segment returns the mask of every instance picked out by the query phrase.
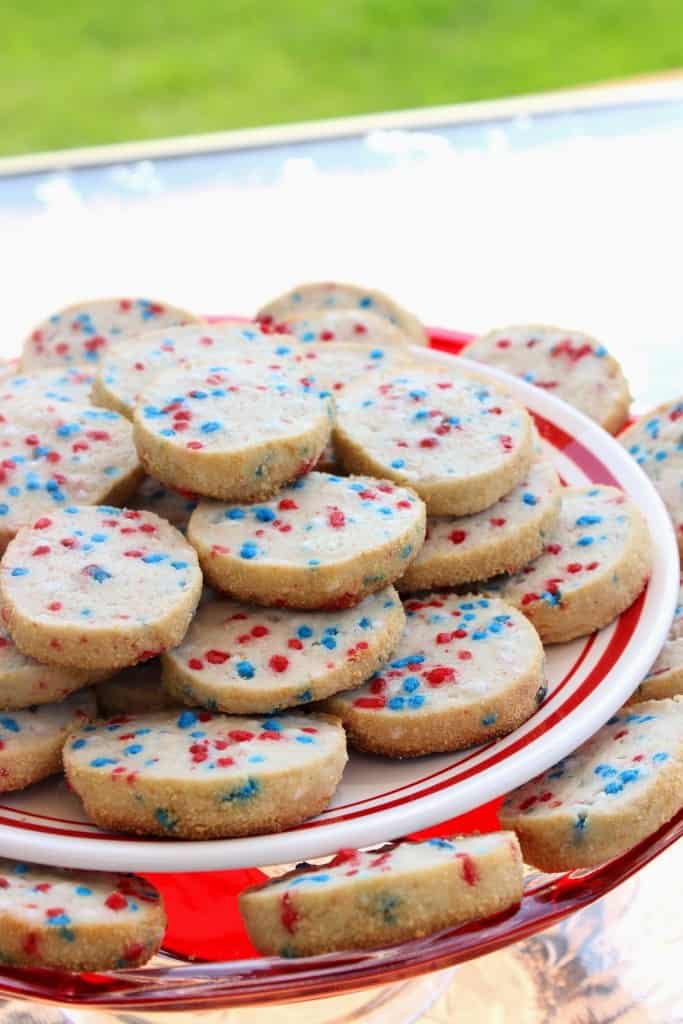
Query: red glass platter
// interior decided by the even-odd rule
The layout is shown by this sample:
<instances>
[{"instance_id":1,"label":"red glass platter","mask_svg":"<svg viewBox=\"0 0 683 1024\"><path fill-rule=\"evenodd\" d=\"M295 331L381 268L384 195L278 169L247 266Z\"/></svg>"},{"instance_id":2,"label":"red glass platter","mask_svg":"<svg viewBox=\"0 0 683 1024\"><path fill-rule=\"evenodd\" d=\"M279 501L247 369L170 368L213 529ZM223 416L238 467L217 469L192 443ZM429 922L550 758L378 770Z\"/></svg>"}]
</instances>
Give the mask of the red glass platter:
<instances>
[{"instance_id":1,"label":"red glass platter","mask_svg":"<svg viewBox=\"0 0 683 1024\"><path fill-rule=\"evenodd\" d=\"M298 1000L402 979L479 955L529 935L594 900L641 867L677 838L683 829L683 815L627 855L595 871L569 876L529 876L521 908L497 919L379 951L290 960L258 958L249 945L236 913L235 892L258 879L255 866L289 863L334 852L341 847L365 846L432 828L432 834L495 828L495 808L489 802L555 763L597 730L624 701L647 673L666 636L673 614L679 585L678 554L672 527L662 504L646 477L618 443L583 415L544 392L488 367L486 373L502 382L533 414L545 447L566 483L603 483L621 487L636 500L647 519L656 545L651 581L639 600L612 625L588 638L547 649L547 695L531 719L511 735L472 750L398 762L353 753L336 797L328 811L296 828L276 835L203 842L152 841L105 833L88 823L62 781L50 781L0 801L0 855L62 866L152 872L167 898L170 925L164 953L145 969L109 975L76 976L0 967L0 992L14 996L121 1009L194 1008ZM430 349L413 349L426 362L435 359L457 366L468 336L434 329ZM222 872L173 878L173 872ZM466 819L455 823L447 819L466 814Z\"/></svg>"}]
</instances>

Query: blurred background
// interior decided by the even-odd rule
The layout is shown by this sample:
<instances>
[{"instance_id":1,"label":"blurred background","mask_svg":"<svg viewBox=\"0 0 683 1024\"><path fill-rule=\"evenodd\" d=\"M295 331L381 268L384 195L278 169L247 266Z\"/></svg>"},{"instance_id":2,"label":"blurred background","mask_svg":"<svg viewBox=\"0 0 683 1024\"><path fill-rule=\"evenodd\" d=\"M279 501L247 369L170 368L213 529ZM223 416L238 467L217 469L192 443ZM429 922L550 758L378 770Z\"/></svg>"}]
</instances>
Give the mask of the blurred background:
<instances>
[{"instance_id":1,"label":"blurred background","mask_svg":"<svg viewBox=\"0 0 683 1024\"><path fill-rule=\"evenodd\" d=\"M203 132L499 97L665 71L683 66L683 0L297 0L167 0L163 3L128 0L101 0L87 5L80 0L1 0L0 11L0 155Z\"/></svg>"}]
</instances>

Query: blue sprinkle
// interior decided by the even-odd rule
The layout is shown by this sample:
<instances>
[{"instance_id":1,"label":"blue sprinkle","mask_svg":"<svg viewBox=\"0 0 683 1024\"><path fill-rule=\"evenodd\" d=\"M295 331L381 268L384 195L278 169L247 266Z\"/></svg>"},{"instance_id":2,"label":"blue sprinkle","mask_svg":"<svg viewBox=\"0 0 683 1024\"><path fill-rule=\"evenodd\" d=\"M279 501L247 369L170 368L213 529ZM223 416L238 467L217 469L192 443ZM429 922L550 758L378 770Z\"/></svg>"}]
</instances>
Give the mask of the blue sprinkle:
<instances>
[{"instance_id":1,"label":"blue sprinkle","mask_svg":"<svg viewBox=\"0 0 683 1024\"><path fill-rule=\"evenodd\" d=\"M99 757L94 759L90 762L90 766L96 768L104 767L108 765L117 765L117 759L115 759L104 757Z\"/></svg>"},{"instance_id":2,"label":"blue sprinkle","mask_svg":"<svg viewBox=\"0 0 683 1024\"><path fill-rule=\"evenodd\" d=\"M86 745L87 741L82 738L75 740L71 745L71 749L75 750L82 749Z\"/></svg>"},{"instance_id":3,"label":"blue sprinkle","mask_svg":"<svg viewBox=\"0 0 683 1024\"><path fill-rule=\"evenodd\" d=\"M139 744L132 744L125 748L123 752L128 756L132 756L139 753L143 751L143 745Z\"/></svg>"},{"instance_id":4,"label":"blue sprinkle","mask_svg":"<svg viewBox=\"0 0 683 1024\"><path fill-rule=\"evenodd\" d=\"M190 710L183 710L176 721L177 726L182 729L188 728L196 724L198 720L196 714Z\"/></svg>"},{"instance_id":5,"label":"blue sprinkle","mask_svg":"<svg viewBox=\"0 0 683 1024\"><path fill-rule=\"evenodd\" d=\"M148 564L155 564L163 561L168 557L164 554L158 553L152 553L142 557L141 562Z\"/></svg>"},{"instance_id":6,"label":"blue sprinkle","mask_svg":"<svg viewBox=\"0 0 683 1024\"><path fill-rule=\"evenodd\" d=\"M221 425L218 421L209 421L202 424L200 428L202 433L207 434L215 432L221 429Z\"/></svg>"},{"instance_id":7,"label":"blue sprinkle","mask_svg":"<svg viewBox=\"0 0 683 1024\"><path fill-rule=\"evenodd\" d=\"M230 802L247 800L256 796L260 791L261 787L259 781L253 777L249 777L243 785L237 788L230 790L221 797L222 802Z\"/></svg>"},{"instance_id":8,"label":"blue sprinkle","mask_svg":"<svg viewBox=\"0 0 683 1024\"><path fill-rule=\"evenodd\" d=\"M298 637L303 639L310 638L313 634L312 628L306 625L302 625L297 629L297 633Z\"/></svg>"},{"instance_id":9,"label":"blue sprinkle","mask_svg":"<svg viewBox=\"0 0 683 1024\"><path fill-rule=\"evenodd\" d=\"M401 459L402 458L398 458L393 460L390 464L391 467L395 469L402 469L405 465L405 460Z\"/></svg>"},{"instance_id":10,"label":"blue sprinkle","mask_svg":"<svg viewBox=\"0 0 683 1024\"><path fill-rule=\"evenodd\" d=\"M235 508L230 508L224 512L225 518L232 520L242 520L245 516L245 511L241 508L237 507Z\"/></svg>"},{"instance_id":11,"label":"blue sprinkle","mask_svg":"<svg viewBox=\"0 0 683 1024\"><path fill-rule=\"evenodd\" d=\"M669 754L665 752L658 752L652 758L653 762L657 763L661 763L669 759Z\"/></svg>"},{"instance_id":12,"label":"blue sprinkle","mask_svg":"<svg viewBox=\"0 0 683 1024\"><path fill-rule=\"evenodd\" d=\"M585 526L594 525L602 522L602 516L595 514L585 514L576 519L576 525L581 527Z\"/></svg>"},{"instance_id":13,"label":"blue sprinkle","mask_svg":"<svg viewBox=\"0 0 683 1024\"><path fill-rule=\"evenodd\" d=\"M531 506L535 506L537 503L537 499L535 495L530 492L525 492L522 497L522 501L527 505Z\"/></svg>"},{"instance_id":14,"label":"blue sprinkle","mask_svg":"<svg viewBox=\"0 0 683 1024\"><path fill-rule=\"evenodd\" d=\"M24 576L29 574L29 570L25 568L21 567L17 567L12 569L10 575L13 577L19 577Z\"/></svg>"},{"instance_id":15,"label":"blue sprinkle","mask_svg":"<svg viewBox=\"0 0 683 1024\"><path fill-rule=\"evenodd\" d=\"M253 541L246 541L241 545L240 552L240 557L250 560L256 557L258 553L258 547Z\"/></svg>"},{"instance_id":16,"label":"blue sprinkle","mask_svg":"<svg viewBox=\"0 0 683 1024\"><path fill-rule=\"evenodd\" d=\"M259 507L253 510L256 519L261 522L270 522L276 519L276 514L272 509L265 507Z\"/></svg>"},{"instance_id":17,"label":"blue sprinkle","mask_svg":"<svg viewBox=\"0 0 683 1024\"><path fill-rule=\"evenodd\" d=\"M242 661L237 663L237 672L240 677L246 679L250 679L254 677L255 671L253 665L248 661Z\"/></svg>"}]
</instances>

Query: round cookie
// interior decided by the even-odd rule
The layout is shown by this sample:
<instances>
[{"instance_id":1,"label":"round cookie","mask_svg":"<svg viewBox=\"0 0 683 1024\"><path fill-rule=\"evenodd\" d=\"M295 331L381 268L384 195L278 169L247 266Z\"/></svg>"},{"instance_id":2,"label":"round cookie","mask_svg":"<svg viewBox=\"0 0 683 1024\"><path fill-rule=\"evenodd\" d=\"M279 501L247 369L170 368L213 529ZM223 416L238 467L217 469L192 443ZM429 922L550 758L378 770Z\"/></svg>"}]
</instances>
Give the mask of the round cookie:
<instances>
[{"instance_id":1,"label":"round cookie","mask_svg":"<svg viewBox=\"0 0 683 1024\"><path fill-rule=\"evenodd\" d=\"M395 843L372 851L344 850L329 862L304 866L241 892L238 905L251 942L264 955L307 956L343 950L372 948L420 938L446 928L451 928L498 913L521 902L523 888L523 869L519 845L513 833L492 833L488 835L430 839L426 841Z\"/></svg>"},{"instance_id":2,"label":"round cookie","mask_svg":"<svg viewBox=\"0 0 683 1024\"><path fill-rule=\"evenodd\" d=\"M386 481L360 477L345 478L313 471L263 504L248 506L228 506L203 500L191 516L187 537L196 549L209 584L247 603L309 609L331 609L351 607L370 593L382 589L401 575L424 541L425 507L413 492Z\"/></svg>"},{"instance_id":3,"label":"round cookie","mask_svg":"<svg viewBox=\"0 0 683 1024\"><path fill-rule=\"evenodd\" d=\"M3 405L14 398L23 398L30 395L33 400L47 399L52 403L74 403L87 406L92 405L90 395L95 378L92 368L85 364L65 367L56 367L39 370L26 374L16 374L2 381L0 385L0 401Z\"/></svg>"},{"instance_id":4,"label":"round cookie","mask_svg":"<svg viewBox=\"0 0 683 1024\"><path fill-rule=\"evenodd\" d=\"M289 715L276 718L232 717L187 709L125 716L86 727L68 743L63 754L69 784L84 803L87 814L101 827L139 834L198 839L259 834L283 830L319 813L328 805L338 785L347 757L344 731L337 720L324 715Z\"/></svg>"},{"instance_id":5,"label":"round cookie","mask_svg":"<svg viewBox=\"0 0 683 1024\"><path fill-rule=\"evenodd\" d=\"M35 327L22 344L21 367L23 372L46 367L63 366L85 363L92 365L97 364L115 343L126 337L139 335L165 326L200 322L200 317L171 305L148 299L116 297L118 298L92 300L74 304L58 310Z\"/></svg>"},{"instance_id":6,"label":"round cookie","mask_svg":"<svg viewBox=\"0 0 683 1024\"><path fill-rule=\"evenodd\" d=\"M190 517L198 502L198 497L190 492L180 492L163 484L151 477L145 477L137 490L128 503L129 508L149 511L169 522L185 535Z\"/></svg>"},{"instance_id":7,"label":"round cookie","mask_svg":"<svg viewBox=\"0 0 683 1024\"><path fill-rule=\"evenodd\" d=\"M95 673L77 669L71 669L50 665L44 665L20 652L4 626L0 623L0 711L16 710L58 701L102 677Z\"/></svg>"},{"instance_id":8,"label":"round cookie","mask_svg":"<svg viewBox=\"0 0 683 1024\"><path fill-rule=\"evenodd\" d=\"M428 345L428 335L420 321L391 298L378 290L364 288L358 285L338 282L315 282L302 284L270 301L257 312L257 319L263 323L272 324L287 322L290 317L313 311L335 312L339 310L357 310L363 313L370 312L386 320L408 336L414 344Z\"/></svg>"},{"instance_id":9,"label":"round cookie","mask_svg":"<svg viewBox=\"0 0 683 1024\"><path fill-rule=\"evenodd\" d=\"M10 544L0 566L0 596L2 600L2 616L19 650L43 662L82 669L113 670L137 663L181 642L201 594L202 578L195 552L173 526L151 513L101 506L92 508L71 506L35 521L32 527L24 528Z\"/></svg>"},{"instance_id":10,"label":"round cookie","mask_svg":"<svg viewBox=\"0 0 683 1024\"><path fill-rule=\"evenodd\" d=\"M241 369L248 373L250 367L255 371L260 382L264 383L266 378L280 380L300 348L291 337L268 337L259 325L222 324L214 327L203 325L170 328L152 332L140 338L120 344L109 351L99 367L92 393L94 402L117 411L132 419L139 395L160 374L172 368L184 368L207 363L228 365L233 373Z\"/></svg>"},{"instance_id":11,"label":"round cookie","mask_svg":"<svg viewBox=\"0 0 683 1024\"><path fill-rule=\"evenodd\" d=\"M270 496L282 485L308 471L317 461L330 437L332 406L329 399L303 393L295 388L270 386L236 378L230 372L203 367L182 372L166 371L150 383L140 398L133 421L134 437L140 457L149 474L174 487L225 500L250 501Z\"/></svg>"},{"instance_id":12,"label":"round cookie","mask_svg":"<svg viewBox=\"0 0 683 1024\"><path fill-rule=\"evenodd\" d=\"M363 341L386 346L404 346L414 341L411 337L385 318L369 310L357 309L339 309L337 310L308 310L297 315L289 316L282 325L276 325L276 329L283 328L302 344L338 342L345 343Z\"/></svg>"},{"instance_id":13,"label":"round cookie","mask_svg":"<svg viewBox=\"0 0 683 1024\"><path fill-rule=\"evenodd\" d=\"M276 609L254 608L229 601L209 602L200 609L180 646L162 656L164 683L169 693L184 703L236 714L267 713L318 700L362 683L385 662L400 640L405 622L404 610L393 587L386 587L351 609L328 612L295 613Z\"/></svg>"},{"instance_id":14,"label":"round cookie","mask_svg":"<svg viewBox=\"0 0 683 1024\"><path fill-rule=\"evenodd\" d=\"M142 471L133 441L131 426L125 419L110 411L73 404L66 405L40 400L35 396L28 395L4 404L0 419L0 551L4 549L16 532L42 514L49 514L71 503L87 505L109 502L123 502L137 487L142 477Z\"/></svg>"},{"instance_id":15,"label":"round cookie","mask_svg":"<svg viewBox=\"0 0 683 1024\"><path fill-rule=\"evenodd\" d=\"M358 342L331 342L321 346L315 346L297 354L294 359L295 367L294 378L305 391L338 396L348 385L357 380L367 380L370 374L373 378L388 373L396 373L411 369L416 365L406 348Z\"/></svg>"},{"instance_id":16,"label":"round cookie","mask_svg":"<svg viewBox=\"0 0 683 1024\"><path fill-rule=\"evenodd\" d=\"M96 716L95 699L91 689L68 695L63 701L0 714L0 792L21 790L62 770L62 748L69 734Z\"/></svg>"},{"instance_id":17,"label":"round cookie","mask_svg":"<svg viewBox=\"0 0 683 1024\"><path fill-rule=\"evenodd\" d=\"M326 701L325 708L341 718L351 743L359 749L399 758L461 749L508 734L531 716L545 691L543 649L535 630L521 614L501 600L468 595L433 594L406 603L407 622L404 635L391 660L371 679L356 690L335 695Z\"/></svg>"},{"instance_id":18,"label":"round cookie","mask_svg":"<svg viewBox=\"0 0 683 1024\"><path fill-rule=\"evenodd\" d=\"M597 340L581 332L545 325L513 325L489 332L477 338L467 346L465 356L503 369L547 391L574 406L599 423L611 433L616 434L628 419L631 398L626 380L619 364Z\"/></svg>"},{"instance_id":19,"label":"round cookie","mask_svg":"<svg viewBox=\"0 0 683 1024\"><path fill-rule=\"evenodd\" d=\"M430 515L465 515L487 508L515 487L525 477L533 457L533 430L529 415L518 403L488 384L473 379L455 378L444 370L414 369L397 376L356 384L339 395L333 441L339 459L348 471L386 477L413 488L425 500Z\"/></svg>"},{"instance_id":20,"label":"round cookie","mask_svg":"<svg viewBox=\"0 0 683 1024\"><path fill-rule=\"evenodd\" d=\"M665 504L673 523L680 551L683 555L683 397L671 402L663 404L644 416L620 435L619 440L650 478Z\"/></svg>"},{"instance_id":21,"label":"round cookie","mask_svg":"<svg viewBox=\"0 0 683 1024\"><path fill-rule=\"evenodd\" d=\"M637 506L615 487L591 485L583 488L563 488L559 522L548 537L543 555L515 575L484 585L483 589L494 592L520 609L535 625L544 643L563 642L592 633L610 623L631 605L646 584L651 570L651 543L647 525Z\"/></svg>"},{"instance_id":22,"label":"round cookie","mask_svg":"<svg viewBox=\"0 0 683 1024\"><path fill-rule=\"evenodd\" d=\"M84 871L73 871L0 859L0 962L14 966L34 967L83 972L127 969L145 964L160 948L167 923L160 895L148 882L134 876Z\"/></svg>"},{"instance_id":23,"label":"round cookie","mask_svg":"<svg viewBox=\"0 0 683 1024\"><path fill-rule=\"evenodd\" d=\"M676 814L683 804L683 700L665 700L640 703L625 707L588 741L549 770L510 794L500 810L500 824L517 832L525 860L537 868L552 872L595 866L626 851L651 834Z\"/></svg>"},{"instance_id":24,"label":"round cookie","mask_svg":"<svg viewBox=\"0 0 683 1024\"><path fill-rule=\"evenodd\" d=\"M525 479L493 506L481 512L458 518L428 518L425 543L396 586L403 593L480 581L503 572L514 572L541 554L547 533L556 525L560 507L560 489L557 473L551 462L545 459L539 459L532 464Z\"/></svg>"},{"instance_id":25,"label":"round cookie","mask_svg":"<svg viewBox=\"0 0 683 1024\"><path fill-rule=\"evenodd\" d=\"M110 679L99 684L94 690L99 715L106 718L124 714L137 714L149 711L155 711L177 706L179 702L171 697L162 684L160 662L156 658L123 670Z\"/></svg>"}]
</instances>

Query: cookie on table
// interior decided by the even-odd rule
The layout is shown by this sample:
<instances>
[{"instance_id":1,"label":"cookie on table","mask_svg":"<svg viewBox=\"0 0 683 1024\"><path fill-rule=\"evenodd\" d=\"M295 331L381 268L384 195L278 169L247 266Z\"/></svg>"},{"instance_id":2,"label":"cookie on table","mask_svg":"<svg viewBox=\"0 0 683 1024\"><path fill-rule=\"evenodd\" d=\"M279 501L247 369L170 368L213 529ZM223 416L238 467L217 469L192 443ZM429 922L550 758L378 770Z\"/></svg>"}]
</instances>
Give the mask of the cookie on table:
<instances>
[{"instance_id":1,"label":"cookie on table","mask_svg":"<svg viewBox=\"0 0 683 1024\"><path fill-rule=\"evenodd\" d=\"M42 514L49 514L71 503L83 505L124 502L135 490L144 475L133 442L131 424L117 414L106 410L73 404L65 405L27 395L3 404L0 414L0 552L4 549L16 532Z\"/></svg>"},{"instance_id":2,"label":"cookie on table","mask_svg":"<svg viewBox=\"0 0 683 1024\"><path fill-rule=\"evenodd\" d=\"M0 401L3 405L14 398L23 398L30 395L33 400L46 399L52 403L73 403L89 406L93 404L90 397L95 377L92 368L86 364L63 367L54 367L22 374L18 373L3 380L0 386Z\"/></svg>"},{"instance_id":3,"label":"cookie on table","mask_svg":"<svg viewBox=\"0 0 683 1024\"><path fill-rule=\"evenodd\" d=\"M160 660L156 658L123 670L94 688L98 711L101 717L109 718L123 714L135 714L175 707L180 703L171 696L162 684Z\"/></svg>"},{"instance_id":4,"label":"cookie on table","mask_svg":"<svg viewBox=\"0 0 683 1024\"><path fill-rule=\"evenodd\" d=\"M330 612L295 613L287 610L255 608L229 601L209 602L200 609L180 646L162 656L164 683L169 693L183 703L236 714L267 713L325 698L341 690L353 688L366 679L386 661L399 642L406 619L396 591L389 587L369 596L354 608Z\"/></svg>"},{"instance_id":5,"label":"cookie on table","mask_svg":"<svg viewBox=\"0 0 683 1024\"><path fill-rule=\"evenodd\" d=\"M258 324L231 324L186 326L151 332L143 337L120 344L110 350L99 366L92 392L93 402L111 408L132 419L139 394L160 374L172 368L185 368L200 364L226 364L234 371L238 368L256 368L262 382L268 377L281 378L300 348L293 338L266 335Z\"/></svg>"},{"instance_id":6,"label":"cookie on table","mask_svg":"<svg viewBox=\"0 0 683 1024\"><path fill-rule=\"evenodd\" d=\"M523 869L519 845L513 832L500 832L485 835L430 839L422 842L403 841L372 850L341 850L332 860L316 865L306 865L241 892L238 907L252 943L264 955L307 956L352 949L367 949L407 941L497 914L520 903L523 891Z\"/></svg>"},{"instance_id":7,"label":"cookie on table","mask_svg":"<svg viewBox=\"0 0 683 1024\"><path fill-rule=\"evenodd\" d=\"M309 310L287 317L283 324L275 325L278 331L283 329L304 345L335 342L343 343L366 342L387 346L406 346L414 341L408 333L401 330L387 319L369 310L356 309Z\"/></svg>"},{"instance_id":8,"label":"cookie on table","mask_svg":"<svg viewBox=\"0 0 683 1024\"><path fill-rule=\"evenodd\" d=\"M333 442L339 458L347 471L385 477L414 488L425 501L430 515L466 515L491 506L524 479L533 458L533 430L530 417L522 406L491 385L471 378L455 377L444 370L416 368L395 376L352 385L338 397Z\"/></svg>"},{"instance_id":9,"label":"cookie on table","mask_svg":"<svg viewBox=\"0 0 683 1024\"><path fill-rule=\"evenodd\" d=\"M151 477L145 477L128 504L129 508L149 511L168 521L182 533L186 532L190 517L198 502L198 497L190 492L181 492L165 485Z\"/></svg>"},{"instance_id":10,"label":"cookie on table","mask_svg":"<svg viewBox=\"0 0 683 1024\"><path fill-rule=\"evenodd\" d=\"M134 437L142 463L149 474L171 486L226 500L251 501L269 497L283 485L308 471L318 460L330 438L332 406L329 398L305 393L299 388L261 384L254 380L237 379L230 371L202 367L180 373L172 369L154 379L139 398L133 422Z\"/></svg>"},{"instance_id":11,"label":"cookie on table","mask_svg":"<svg viewBox=\"0 0 683 1024\"><path fill-rule=\"evenodd\" d=\"M101 361L105 353L120 340L167 326L201 322L201 318L183 309L151 299L118 297L79 302L56 311L35 327L23 342L20 364L23 373L46 367L65 366L86 363L92 366Z\"/></svg>"},{"instance_id":12,"label":"cookie on table","mask_svg":"<svg viewBox=\"0 0 683 1024\"><path fill-rule=\"evenodd\" d=\"M428 344L428 336L424 327L417 318L384 293L374 289L366 289L359 285L336 282L316 282L302 284L266 303L257 313L257 320L268 325L286 322L292 317L311 312L336 312L342 310L356 310L363 313L369 312L386 320L410 338L411 342L422 345Z\"/></svg>"},{"instance_id":13,"label":"cookie on table","mask_svg":"<svg viewBox=\"0 0 683 1024\"><path fill-rule=\"evenodd\" d=\"M425 527L425 506L413 492L389 482L365 477L344 478L312 471L265 503L247 506L201 501L189 520L188 539L196 549L209 584L246 603L309 609L330 609L352 607L370 593L382 589L402 574L423 543Z\"/></svg>"},{"instance_id":14,"label":"cookie on table","mask_svg":"<svg viewBox=\"0 0 683 1024\"><path fill-rule=\"evenodd\" d=\"M19 533L9 546L0 566L0 589L2 617L18 649L42 662L82 669L115 670L149 658L167 648L176 646L184 636L201 594L202 578L195 552L176 529L153 513L102 506L90 507L69 506L62 511L43 516Z\"/></svg>"},{"instance_id":15,"label":"cookie on table","mask_svg":"<svg viewBox=\"0 0 683 1024\"><path fill-rule=\"evenodd\" d=\"M508 494L486 510L464 517L428 518L425 543L396 586L403 593L480 581L503 572L514 572L541 554L547 535L557 523L560 506L560 488L557 472L549 460L542 458L533 462L525 479Z\"/></svg>"},{"instance_id":16,"label":"cookie on table","mask_svg":"<svg viewBox=\"0 0 683 1024\"><path fill-rule=\"evenodd\" d=\"M96 716L95 698L91 690L84 690L68 696L61 702L40 705L26 709L0 713L0 792L21 790L62 770L62 749L69 734L79 729L83 724Z\"/></svg>"},{"instance_id":17,"label":"cookie on table","mask_svg":"<svg viewBox=\"0 0 683 1024\"><path fill-rule=\"evenodd\" d=\"M643 700L668 698L683 694L683 577L682 575L678 601L668 637L647 676L635 691L629 701L631 703Z\"/></svg>"},{"instance_id":18,"label":"cookie on table","mask_svg":"<svg viewBox=\"0 0 683 1024\"><path fill-rule=\"evenodd\" d=\"M338 720L325 715L290 714L279 717L233 717L188 709L121 716L87 726L68 741L64 751L65 768L70 785L83 802L88 816L101 827L138 834L200 839L279 832L317 814L328 805L338 785L347 759L345 734Z\"/></svg>"},{"instance_id":19,"label":"cookie on table","mask_svg":"<svg viewBox=\"0 0 683 1024\"><path fill-rule=\"evenodd\" d=\"M6 628L0 622L0 711L17 710L58 701L100 678L97 673L42 664L18 650Z\"/></svg>"},{"instance_id":20,"label":"cookie on table","mask_svg":"<svg viewBox=\"0 0 683 1024\"><path fill-rule=\"evenodd\" d=\"M683 397L656 408L644 416L620 435L619 440L649 477L665 504L673 523L680 551L683 555Z\"/></svg>"},{"instance_id":21,"label":"cookie on table","mask_svg":"<svg viewBox=\"0 0 683 1024\"><path fill-rule=\"evenodd\" d=\"M505 370L545 390L579 409L611 433L616 434L628 419L631 397L626 379L619 364L601 343L581 332L552 326L532 324L509 326L486 333L469 344L464 354L468 357Z\"/></svg>"},{"instance_id":22,"label":"cookie on table","mask_svg":"<svg viewBox=\"0 0 683 1024\"><path fill-rule=\"evenodd\" d=\"M545 695L543 650L536 631L519 611L497 599L487 599L476 595L430 594L419 600L406 601L407 624L403 637L390 661L372 678L356 690L336 694L325 702L325 709L341 718L351 743L359 749L394 757L410 757L465 748L509 733L529 718Z\"/></svg>"},{"instance_id":23,"label":"cookie on table","mask_svg":"<svg viewBox=\"0 0 683 1024\"><path fill-rule=\"evenodd\" d=\"M525 861L545 871L561 871L594 866L626 851L654 832L677 813L683 805L683 700L642 701L625 707L588 741L539 777L513 791L507 798L500 812L501 825L517 832Z\"/></svg>"},{"instance_id":24,"label":"cookie on table","mask_svg":"<svg viewBox=\"0 0 683 1024\"><path fill-rule=\"evenodd\" d=\"M141 966L159 951L166 926L166 919L160 893L148 882L135 876L86 871L75 871L0 859L0 962L14 966L36 967L79 972L124 969Z\"/></svg>"}]
</instances>

